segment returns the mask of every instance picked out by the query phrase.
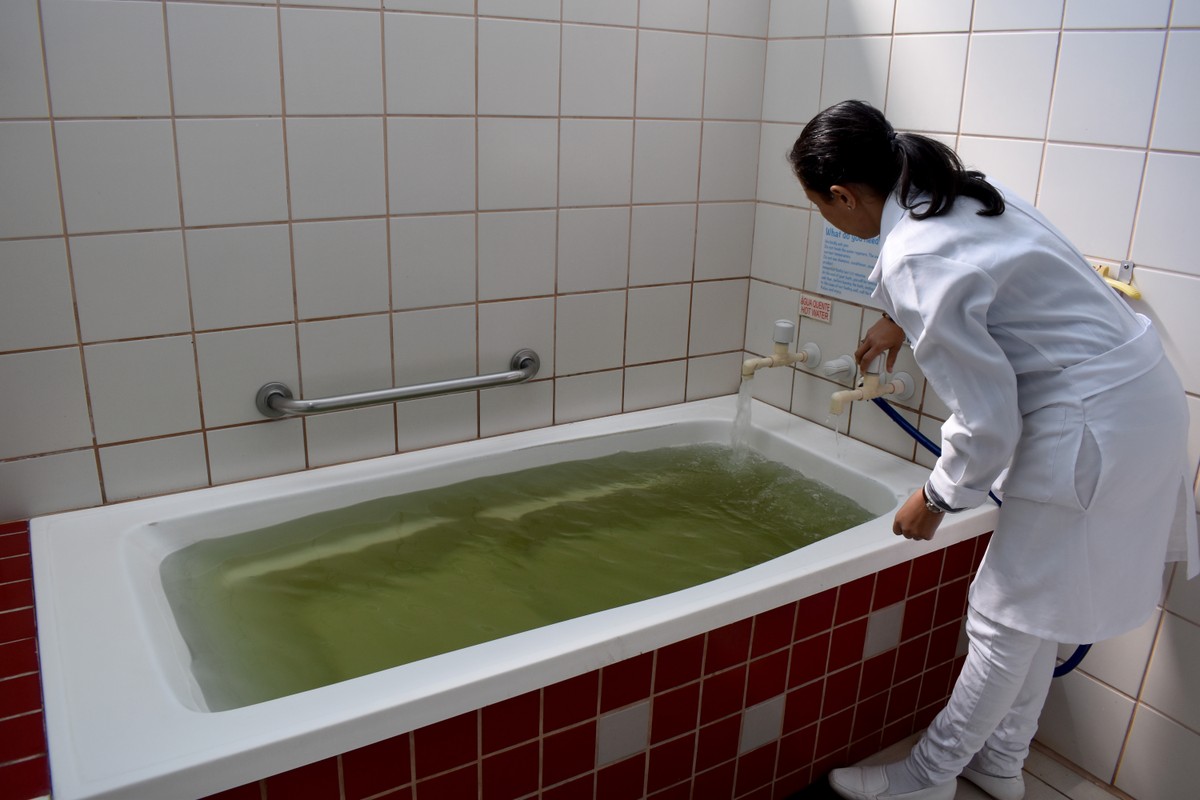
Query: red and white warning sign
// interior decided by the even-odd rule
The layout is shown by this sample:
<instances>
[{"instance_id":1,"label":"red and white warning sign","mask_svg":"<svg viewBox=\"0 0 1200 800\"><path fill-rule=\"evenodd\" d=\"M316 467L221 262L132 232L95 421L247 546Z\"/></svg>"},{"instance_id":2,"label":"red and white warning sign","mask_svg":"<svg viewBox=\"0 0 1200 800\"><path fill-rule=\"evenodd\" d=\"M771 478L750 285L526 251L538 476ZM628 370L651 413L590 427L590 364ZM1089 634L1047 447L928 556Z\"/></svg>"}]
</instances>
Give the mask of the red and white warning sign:
<instances>
[{"instance_id":1,"label":"red and white warning sign","mask_svg":"<svg viewBox=\"0 0 1200 800\"><path fill-rule=\"evenodd\" d=\"M832 310L832 300L810 295L802 294L800 301L800 312L801 316L825 322L831 322Z\"/></svg>"}]
</instances>

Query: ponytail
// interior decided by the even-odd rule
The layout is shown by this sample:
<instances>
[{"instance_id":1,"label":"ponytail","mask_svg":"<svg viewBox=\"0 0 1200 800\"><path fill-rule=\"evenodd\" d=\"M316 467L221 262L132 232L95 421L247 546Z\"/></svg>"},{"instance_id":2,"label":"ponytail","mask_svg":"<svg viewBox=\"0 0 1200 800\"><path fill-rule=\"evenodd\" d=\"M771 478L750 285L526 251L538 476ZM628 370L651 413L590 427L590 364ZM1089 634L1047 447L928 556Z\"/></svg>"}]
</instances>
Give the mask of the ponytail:
<instances>
[{"instance_id":1,"label":"ponytail","mask_svg":"<svg viewBox=\"0 0 1200 800\"><path fill-rule=\"evenodd\" d=\"M984 206L975 213L984 216L995 216L1003 213L1005 206L1002 194L978 171L966 170L955 152L939 141L917 134L896 132L880 112L863 101L843 101L821 112L806 125L788 157L795 173L806 189L828 196L832 185L857 183L865 185L884 198L896 190L900 204L917 220L946 214L960 195L975 199Z\"/></svg>"}]
</instances>

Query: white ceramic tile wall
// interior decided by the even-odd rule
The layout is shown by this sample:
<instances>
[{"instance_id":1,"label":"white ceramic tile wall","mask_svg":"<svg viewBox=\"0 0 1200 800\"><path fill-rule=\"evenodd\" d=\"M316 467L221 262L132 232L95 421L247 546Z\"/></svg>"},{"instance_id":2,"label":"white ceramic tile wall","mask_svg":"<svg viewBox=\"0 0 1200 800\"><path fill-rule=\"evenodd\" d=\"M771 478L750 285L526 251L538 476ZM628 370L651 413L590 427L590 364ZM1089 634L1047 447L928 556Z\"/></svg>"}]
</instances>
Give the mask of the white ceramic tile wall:
<instances>
[{"instance_id":1,"label":"white ceramic tile wall","mask_svg":"<svg viewBox=\"0 0 1200 800\"><path fill-rule=\"evenodd\" d=\"M1200 268L1185 234L1200 160L1194 75L1200 50L1200 2L1111 3L1094 0L619 0L319 0L276 4L17 0L0 8L0 403L10 416L0 431L0 518L21 517L735 391L742 351L762 352L771 318L797 317L800 291L813 285L820 230L784 158L801 125L824 105L853 96L878 104L902 127L936 133L967 160L1038 203L1092 258L1136 260L1135 281L1197 408ZM1180 780L1150 762L1155 746L1194 756L1200 736L1163 658L1193 665L1198 591L1177 577L1154 635L1137 631L1137 648L1103 648L1076 693L1100 709L1094 741L1063 752L1131 792ZM543 372L529 385L303 420L263 421L252 406L253 391L267 379L331 391L499 369L519 346L539 349ZM829 391L852 378L800 369L764 375L755 395L821 423ZM800 340L818 342L827 361L849 352L875 312L838 300L831 323L801 319ZM869 410L852 410L848 433L913 456ZM922 385L903 411L932 435L947 411ZM154 371L154 390L133 396L122 381ZM1072 695L1055 706L1068 718L1081 714Z\"/></svg>"}]
</instances>

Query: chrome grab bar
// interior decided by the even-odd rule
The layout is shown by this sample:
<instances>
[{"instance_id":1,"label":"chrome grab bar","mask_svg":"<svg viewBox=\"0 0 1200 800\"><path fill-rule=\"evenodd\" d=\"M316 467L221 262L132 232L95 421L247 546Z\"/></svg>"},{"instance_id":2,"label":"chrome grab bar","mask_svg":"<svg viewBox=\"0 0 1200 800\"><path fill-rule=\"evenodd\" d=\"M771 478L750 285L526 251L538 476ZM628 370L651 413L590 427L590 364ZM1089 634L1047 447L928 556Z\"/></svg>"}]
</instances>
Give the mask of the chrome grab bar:
<instances>
[{"instance_id":1,"label":"chrome grab bar","mask_svg":"<svg viewBox=\"0 0 1200 800\"><path fill-rule=\"evenodd\" d=\"M315 399L295 399L288 385L278 382L271 382L261 386L256 395L256 407L263 416L275 418L296 415L307 415L474 390L520 383L530 380L540 370L540 359L532 349L520 349L511 357L509 371L467 377Z\"/></svg>"}]
</instances>

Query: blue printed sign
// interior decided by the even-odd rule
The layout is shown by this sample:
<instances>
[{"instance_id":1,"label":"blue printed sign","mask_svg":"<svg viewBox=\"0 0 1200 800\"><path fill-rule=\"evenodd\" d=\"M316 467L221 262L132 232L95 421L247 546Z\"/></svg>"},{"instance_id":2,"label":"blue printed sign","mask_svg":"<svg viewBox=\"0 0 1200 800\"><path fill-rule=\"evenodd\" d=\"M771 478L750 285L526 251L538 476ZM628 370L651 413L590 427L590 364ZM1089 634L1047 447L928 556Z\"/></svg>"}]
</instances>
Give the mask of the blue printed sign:
<instances>
[{"instance_id":1,"label":"blue printed sign","mask_svg":"<svg viewBox=\"0 0 1200 800\"><path fill-rule=\"evenodd\" d=\"M870 297L876 285L868 279L875 266L880 250L880 237L866 240L845 233L827 223L824 226L817 291L823 294L877 308L879 304Z\"/></svg>"}]
</instances>

